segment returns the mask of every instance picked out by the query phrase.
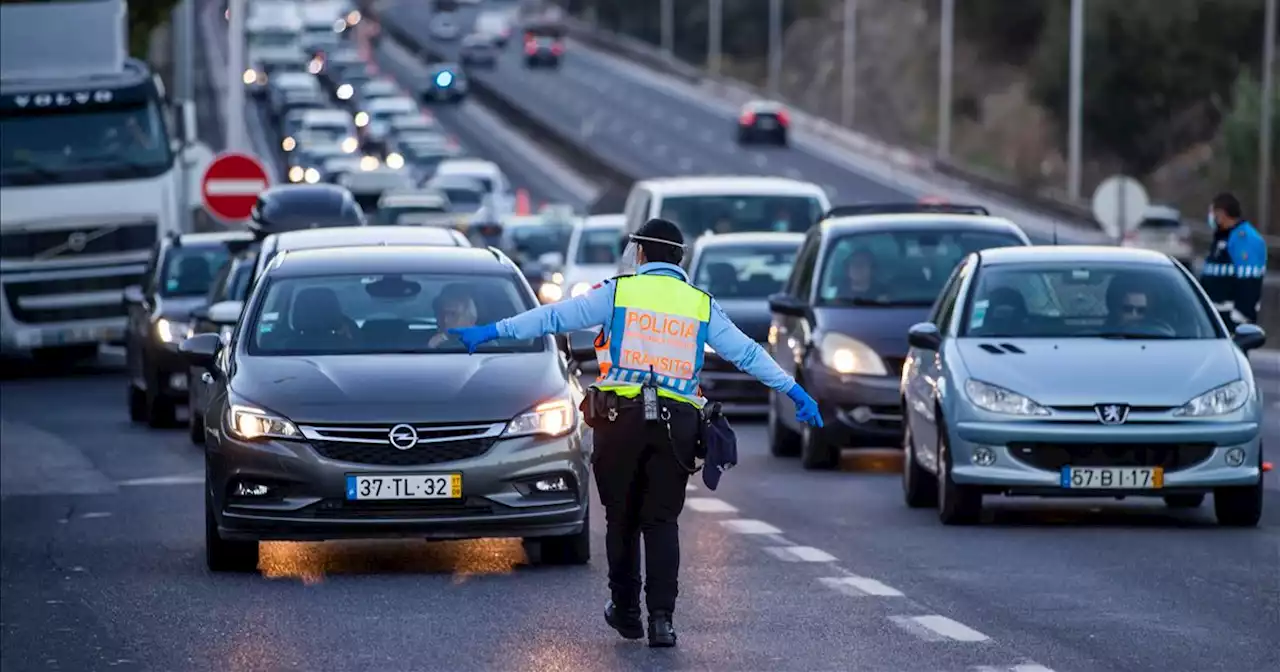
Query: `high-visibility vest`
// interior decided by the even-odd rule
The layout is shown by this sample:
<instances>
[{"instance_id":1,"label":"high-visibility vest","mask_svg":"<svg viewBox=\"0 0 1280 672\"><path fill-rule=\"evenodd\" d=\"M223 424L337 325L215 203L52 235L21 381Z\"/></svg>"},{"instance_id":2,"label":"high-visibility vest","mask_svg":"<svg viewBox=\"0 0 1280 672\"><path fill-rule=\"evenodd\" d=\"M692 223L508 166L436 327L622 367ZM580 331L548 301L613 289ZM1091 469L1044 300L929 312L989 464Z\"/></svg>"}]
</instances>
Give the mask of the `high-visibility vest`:
<instances>
[{"instance_id":1,"label":"high-visibility vest","mask_svg":"<svg viewBox=\"0 0 1280 672\"><path fill-rule=\"evenodd\" d=\"M658 274L619 277L615 282L614 308L609 327L598 335L595 342L602 375L593 385L631 399L639 394L643 383L651 377L659 395L702 407L707 402L700 394L698 375L702 367L711 311L711 296L679 278Z\"/></svg>"}]
</instances>

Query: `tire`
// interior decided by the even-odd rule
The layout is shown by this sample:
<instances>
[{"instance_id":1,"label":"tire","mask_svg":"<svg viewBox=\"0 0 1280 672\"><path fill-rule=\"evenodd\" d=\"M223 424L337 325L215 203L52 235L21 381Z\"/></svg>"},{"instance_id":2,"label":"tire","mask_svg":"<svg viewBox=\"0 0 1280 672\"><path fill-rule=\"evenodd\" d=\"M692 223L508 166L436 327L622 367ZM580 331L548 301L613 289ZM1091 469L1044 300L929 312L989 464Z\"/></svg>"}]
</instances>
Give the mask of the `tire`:
<instances>
[{"instance_id":1,"label":"tire","mask_svg":"<svg viewBox=\"0 0 1280 672\"><path fill-rule=\"evenodd\" d=\"M952 462L944 425L939 422L938 433L938 457L939 473L937 491L939 518L943 525L971 525L980 522L982 506L982 493L975 488L958 484L953 481L951 475Z\"/></svg>"},{"instance_id":2,"label":"tire","mask_svg":"<svg viewBox=\"0 0 1280 672\"><path fill-rule=\"evenodd\" d=\"M206 565L211 572L234 572L243 573L256 571L259 560L259 543L254 541L224 540L219 534L211 500L206 492L205 501L206 535L205 544Z\"/></svg>"},{"instance_id":3,"label":"tire","mask_svg":"<svg viewBox=\"0 0 1280 672\"><path fill-rule=\"evenodd\" d=\"M788 147L788 133L784 130L778 133L775 139L776 144L781 147Z\"/></svg>"},{"instance_id":4,"label":"tire","mask_svg":"<svg viewBox=\"0 0 1280 672\"><path fill-rule=\"evenodd\" d=\"M205 426L203 410L189 405L188 412L188 432L189 438L193 445L201 447L205 446Z\"/></svg>"},{"instance_id":5,"label":"tire","mask_svg":"<svg viewBox=\"0 0 1280 672\"><path fill-rule=\"evenodd\" d=\"M747 131L739 126L739 128L736 135L737 139L737 143L740 145L745 145L749 144L749 135Z\"/></svg>"},{"instance_id":6,"label":"tire","mask_svg":"<svg viewBox=\"0 0 1280 672\"><path fill-rule=\"evenodd\" d=\"M559 537L550 537L537 540L538 549L540 554L539 564L550 565L578 566L589 564L591 556L590 533L590 513L588 508L581 531L576 533Z\"/></svg>"},{"instance_id":7,"label":"tire","mask_svg":"<svg viewBox=\"0 0 1280 672\"><path fill-rule=\"evenodd\" d=\"M902 482L904 501L909 508L930 508L938 506L938 489L936 477L920 466L915 456L915 447L909 424L904 422Z\"/></svg>"},{"instance_id":8,"label":"tire","mask_svg":"<svg viewBox=\"0 0 1280 672\"><path fill-rule=\"evenodd\" d=\"M1263 504L1263 480L1260 476L1257 484L1251 486L1218 488L1214 492L1214 509L1219 525L1229 527L1256 527L1261 519Z\"/></svg>"},{"instance_id":9,"label":"tire","mask_svg":"<svg viewBox=\"0 0 1280 672\"><path fill-rule=\"evenodd\" d=\"M767 428L770 452L774 457L794 457L799 455L801 447L801 436L785 425L781 419L776 408L777 400L775 392L770 391L770 400L767 423Z\"/></svg>"},{"instance_id":10,"label":"tire","mask_svg":"<svg viewBox=\"0 0 1280 672\"><path fill-rule=\"evenodd\" d=\"M1192 509L1199 508L1203 503L1205 498L1205 494L1176 494L1172 495L1166 495L1163 499L1168 507L1174 509Z\"/></svg>"},{"instance_id":11,"label":"tire","mask_svg":"<svg viewBox=\"0 0 1280 672\"><path fill-rule=\"evenodd\" d=\"M151 380L145 393L145 399L147 422L150 427L158 429L175 427L176 423L176 402L172 399L161 395L158 390L159 384Z\"/></svg>"},{"instance_id":12,"label":"tire","mask_svg":"<svg viewBox=\"0 0 1280 672\"><path fill-rule=\"evenodd\" d=\"M800 455L802 467L808 470L831 470L838 466L841 453L839 448L830 444L826 433L823 429L807 426L802 430Z\"/></svg>"},{"instance_id":13,"label":"tire","mask_svg":"<svg viewBox=\"0 0 1280 672\"><path fill-rule=\"evenodd\" d=\"M127 401L129 412L131 422L148 422L146 393L131 382L127 388Z\"/></svg>"}]
</instances>

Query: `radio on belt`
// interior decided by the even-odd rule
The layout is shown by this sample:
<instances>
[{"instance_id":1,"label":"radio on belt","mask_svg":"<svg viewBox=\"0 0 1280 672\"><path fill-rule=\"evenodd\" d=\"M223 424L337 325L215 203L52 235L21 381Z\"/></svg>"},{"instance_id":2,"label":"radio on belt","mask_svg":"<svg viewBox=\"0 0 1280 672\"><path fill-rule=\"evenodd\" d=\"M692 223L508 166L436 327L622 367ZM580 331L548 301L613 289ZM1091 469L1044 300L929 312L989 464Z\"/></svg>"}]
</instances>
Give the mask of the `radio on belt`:
<instances>
[{"instance_id":1,"label":"radio on belt","mask_svg":"<svg viewBox=\"0 0 1280 672\"><path fill-rule=\"evenodd\" d=\"M643 405L644 420L648 422L657 422L659 419L659 410L658 403L657 388L654 382L654 376L653 367L650 365L650 372L641 389Z\"/></svg>"}]
</instances>

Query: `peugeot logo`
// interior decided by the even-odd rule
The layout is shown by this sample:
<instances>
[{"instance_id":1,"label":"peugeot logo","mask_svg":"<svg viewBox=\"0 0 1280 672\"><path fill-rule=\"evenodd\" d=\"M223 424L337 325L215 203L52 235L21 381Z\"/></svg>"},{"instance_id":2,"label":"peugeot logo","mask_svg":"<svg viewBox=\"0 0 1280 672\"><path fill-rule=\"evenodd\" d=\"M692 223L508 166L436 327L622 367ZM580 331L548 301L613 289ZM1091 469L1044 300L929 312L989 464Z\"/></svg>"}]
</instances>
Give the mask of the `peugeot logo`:
<instances>
[{"instance_id":1,"label":"peugeot logo","mask_svg":"<svg viewBox=\"0 0 1280 672\"><path fill-rule=\"evenodd\" d=\"M388 436L389 442L392 446L400 450L407 450L416 446L418 441L418 435L415 428L406 424L402 424L392 427Z\"/></svg>"},{"instance_id":2,"label":"peugeot logo","mask_svg":"<svg viewBox=\"0 0 1280 672\"><path fill-rule=\"evenodd\" d=\"M1125 423L1129 414L1130 408L1128 405L1120 404L1100 404L1095 406L1095 410L1101 423L1105 425L1117 425Z\"/></svg>"}]
</instances>

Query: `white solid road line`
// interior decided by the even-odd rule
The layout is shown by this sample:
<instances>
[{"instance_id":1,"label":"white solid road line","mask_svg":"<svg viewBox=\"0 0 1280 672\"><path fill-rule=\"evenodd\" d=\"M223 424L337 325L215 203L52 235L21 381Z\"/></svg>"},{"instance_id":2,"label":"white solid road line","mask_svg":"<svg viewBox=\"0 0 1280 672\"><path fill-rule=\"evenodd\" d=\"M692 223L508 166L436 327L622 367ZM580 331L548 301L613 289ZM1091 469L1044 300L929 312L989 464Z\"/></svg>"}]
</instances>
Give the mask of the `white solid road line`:
<instances>
[{"instance_id":1,"label":"white solid road line","mask_svg":"<svg viewBox=\"0 0 1280 672\"><path fill-rule=\"evenodd\" d=\"M815 547L805 546L782 546L780 547L766 547L766 551L778 559L790 562L836 562L836 557Z\"/></svg>"},{"instance_id":2,"label":"white solid road line","mask_svg":"<svg viewBox=\"0 0 1280 672\"><path fill-rule=\"evenodd\" d=\"M721 521L720 524L730 531L738 534L757 535L780 534L781 530L769 524L762 521L749 519L737 519L733 520Z\"/></svg>"},{"instance_id":3,"label":"white solid road line","mask_svg":"<svg viewBox=\"0 0 1280 672\"><path fill-rule=\"evenodd\" d=\"M970 668L970 672L1055 672L1052 669L1035 663L1022 664L1009 666L975 666Z\"/></svg>"},{"instance_id":4,"label":"white solid road line","mask_svg":"<svg viewBox=\"0 0 1280 672\"><path fill-rule=\"evenodd\" d=\"M263 191L269 184L264 180L242 179L214 179L208 181L205 186L205 191L211 195L228 195L255 196Z\"/></svg>"},{"instance_id":5,"label":"white solid road line","mask_svg":"<svg viewBox=\"0 0 1280 672\"><path fill-rule=\"evenodd\" d=\"M949 618L939 615L924 615L922 616L892 616L891 620L908 631L925 639L936 641L984 642L991 639L984 634Z\"/></svg>"},{"instance_id":6,"label":"white solid road line","mask_svg":"<svg viewBox=\"0 0 1280 672\"><path fill-rule=\"evenodd\" d=\"M686 499L686 505L690 508L695 511L707 513L736 513L738 510L733 506L719 499L706 497L695 497Z\"/></svg>"},{"instance_id":7,"label":"white solid road line","mask_svg":"<svg viewBox=\"0 0 1280 672\"><path fill-rule=\"evenodd\" d=\"M888 597L903 597L903 593L877 580L858 576L845 576L843 577L828 577L820 578L819 582L826 586L843 594L859 597L865 596Z\"/></svg>"},{"instance_id":8,"label":"white solid road line","mask_svg":"<svg viewBox=\"0 0 1280 672\"><path fill-rule=\"evenodd\" d=\"M196 473L194 474L178 475L133 479L119 482L118 485L123 486L163 486L176 485L203 484L205 481L203 473Z\"/></svg>"}]
</instances>

